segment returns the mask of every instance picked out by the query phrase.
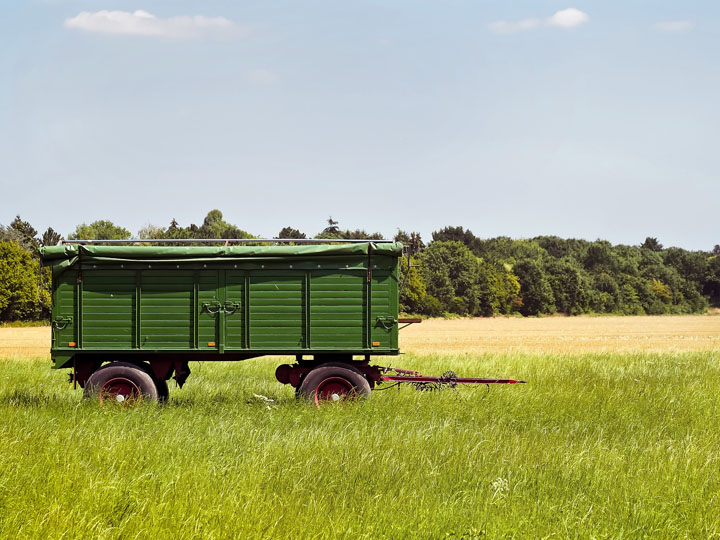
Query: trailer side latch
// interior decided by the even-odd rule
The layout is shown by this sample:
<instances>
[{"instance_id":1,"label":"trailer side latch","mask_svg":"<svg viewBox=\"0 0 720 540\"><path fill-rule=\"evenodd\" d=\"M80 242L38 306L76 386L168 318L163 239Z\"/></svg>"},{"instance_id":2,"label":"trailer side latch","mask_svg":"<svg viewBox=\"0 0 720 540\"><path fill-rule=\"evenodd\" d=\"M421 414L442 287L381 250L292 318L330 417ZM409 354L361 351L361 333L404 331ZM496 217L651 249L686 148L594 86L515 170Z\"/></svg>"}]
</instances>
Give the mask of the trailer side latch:
<instances>
[{"instance_id":1,"label":"trailer side latch","mask_svg":"<svg viewBox=\"0 0 720 540\"><path fill-rule=\"evenodd\" d=\"M227 301L225 301L222 309L226 314L231 315L235 313L241 306L239 302Z\"/></svg>"},{"instance_id":2,"label":"trailer side latch","mask_svg":"<svg viewBox=\"0 0 720 540\"><path fill-rule=\"evenodd\" d=\"M205 302L201 305L205 311L210 314L216 314L223 309L220 303L216 301L212 301L210 302Z\"/></svg>"},{"instance_id":3,"label":"trailer side latch","mask_svg":"<svg viewBox=\"0 0 720 540\"><path fill-rule=\"evenodd\" d=\"M380 326L385 329L389 331L392 327L398 323L398 320L391 316L377 316L376 319L376 326Z\"/></svg>"},{"instance_id":4,"label":"trailer side latch","mask_svg":"<svg viewBox=\"0 0 720 540\"><path fill-rule=\"evenodd\" d=\"M73 318L69 316L59 316L54 319L51 323L54 328L58 330L62 330L72 323Z\"/></svg>"}]
</instances>

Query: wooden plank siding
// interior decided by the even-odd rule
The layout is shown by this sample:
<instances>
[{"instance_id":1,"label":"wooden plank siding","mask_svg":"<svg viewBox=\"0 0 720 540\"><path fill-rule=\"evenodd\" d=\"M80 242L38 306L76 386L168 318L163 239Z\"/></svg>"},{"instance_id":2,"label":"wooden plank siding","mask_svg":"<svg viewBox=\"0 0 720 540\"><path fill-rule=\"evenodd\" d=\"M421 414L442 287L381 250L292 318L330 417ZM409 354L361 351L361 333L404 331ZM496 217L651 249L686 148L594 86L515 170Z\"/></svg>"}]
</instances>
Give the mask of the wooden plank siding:
<instances>
[{"instance_id":1,"label":"wooden plank siding","mask_svg":"<svg viewBox=\"0 0 720 540\"><path fill-rule=\"evenodd\" d=\"M304 342L304 277L302 272L279 272L256 274L250 276L249 306L250 316L250 342L253 348L266 350L273 349L301 349L305 347Z\"/></svg>"},{"instance_id":2,"label":"wooden plank siding","mask_svg":"<svg viewBox=\"0 0 720 540\"><path fill-rule=\"evenodd\" d=\"M134 273L115 270L99 270L92 272L84 272L82 280L82 301L81 305L82 335L82 348L117 349L134 348L135 334L134 318L136 309L135 298L135 277Z\"/></svg>"},{"instance_id":3,"label":"wooden plank siding","mask_svg":"<svg viewBox=\"0 0 720 540\"><path fill-rule=\"evenodd\" d=\"M194 276L192 271L148 270L141 273L140 324L140 349L187 349L194 347L194 312Z\"/></svg>"},{"instance_id":4,"label":"wooden plank siding","mask_svg":"<svg viewBox=\"0 0 720 540\"><path fill-rule=\"evenodd\" d=\"M310 312L311 343L313 347L332 349L355 348L364 346L366 331L366 272L315 271L311 273Z\"/></svg>"}]
</instances>

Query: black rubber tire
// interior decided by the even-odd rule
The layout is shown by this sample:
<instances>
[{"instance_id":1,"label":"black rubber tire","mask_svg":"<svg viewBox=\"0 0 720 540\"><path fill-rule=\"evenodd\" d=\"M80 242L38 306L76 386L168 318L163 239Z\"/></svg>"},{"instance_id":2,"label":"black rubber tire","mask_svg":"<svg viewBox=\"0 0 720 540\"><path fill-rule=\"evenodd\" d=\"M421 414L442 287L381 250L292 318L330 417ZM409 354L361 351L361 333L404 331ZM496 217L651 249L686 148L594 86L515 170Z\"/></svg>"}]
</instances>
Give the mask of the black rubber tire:
<instances>
[{"instance_id":1,"label":"black rubber tire","mask_svg":"<svg viewBox=\"0 0 720 540\"><path fill-rule=\"evenodd\" d=\"M309 372L305 377L297 392L297 396L310 400L314 400L316 390L322 382L329 378L338 377L346 380L353 386L358 398L366 399L370 397L371 391L370 385L361 372L352 366L344 366L333 363L330 365L324 364Z\"/></svg>"},{"instance_id":2,"label":"black rubber tire","mask_svg":"<svg viewBox=\"0 0 720 540\"><path fill-rule=\"evenodd\" d=\"M138 387L142 395L143 399L147 399L157 401L161 399L161 395L158 386L149 373L140 367L134 364L123 362L112 362L95 371L86 382L84 390L84 398L90 398L99 399L99 392L103 385L114 378L123 378L128 380Z\"/></svg>"},{"instance_id":3,"label":"black rubber tire","mask_svg":"<svg viewBox=\"0 0 720 540\"><path fill-rule=\"evenodd\" d=\"M364 378L366 378L362 371L355 366L344 362L325 362L327 363L320 364L313 369L329 367L337 367L349 369L356 372ZM300 386L296 388L296 398L303 397L300 391L302 384L307 376L307 374L300 380Z\"/></svg>"},{"instance_id":4,"label":"black rubber tire","mask_svg":"<svg viewBox=\"0 0 720 540\"><path fill-rule=\"evenodd\" d=\"M147 363L141 362L135 365L150 375L156 385L158 392L158 402L165 403L169 398L169 390L168 385L166 380L159 380L156 378L151 366Z\"/></svg>"},{"instance_id":5,"label":"black rubber tire","mask_svg":"<svg viewBox=\"0 0 720 540\"><path fill-rule=\"evenodd\" d=\"M338 367L348 369L356 372L364 377L364 375L361 370L354 365L349 363L341 362L328 362L318 365L317 368L332 367Z\"/></svg>"},{"instance_id":6,"label":"black rubber tire","mask_svg":"<svg viewBox=\"0 0 720 540\"><path fill-rule=\"evenodd\" d=\"M168 401L169 397L169 390L168 386L167 381L163 380L159 381L154 379L158 392L158 400L160 403L164 403Z\"/></svg>"}]
</instances>

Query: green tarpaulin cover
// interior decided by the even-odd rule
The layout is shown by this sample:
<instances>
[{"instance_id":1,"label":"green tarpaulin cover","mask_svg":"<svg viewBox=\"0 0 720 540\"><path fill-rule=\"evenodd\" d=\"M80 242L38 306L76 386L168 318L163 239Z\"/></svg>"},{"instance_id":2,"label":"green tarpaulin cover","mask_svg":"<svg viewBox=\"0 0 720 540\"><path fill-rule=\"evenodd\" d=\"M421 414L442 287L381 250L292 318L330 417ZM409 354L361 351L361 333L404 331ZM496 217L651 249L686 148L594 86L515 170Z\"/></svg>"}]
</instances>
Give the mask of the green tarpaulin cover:
<instances>
[{"instance_id":1,"label":"green tarpaulin cover","mask_svg":"<svg viewBox=\"0 0 720 540\"><path fill-rule=\"evenodd\" d=\"M347 256L366 256L370 253L374 255L399 257L402 253L402 243L368 243L305 245L239 246L114 246L70 244L40 248L40 252L44 265L53 266L56 272L71 266L80 260L91 262L199 262L210 260L236 260L260 258L270 259L330 257Z\"/></svg>"}]
</instances>

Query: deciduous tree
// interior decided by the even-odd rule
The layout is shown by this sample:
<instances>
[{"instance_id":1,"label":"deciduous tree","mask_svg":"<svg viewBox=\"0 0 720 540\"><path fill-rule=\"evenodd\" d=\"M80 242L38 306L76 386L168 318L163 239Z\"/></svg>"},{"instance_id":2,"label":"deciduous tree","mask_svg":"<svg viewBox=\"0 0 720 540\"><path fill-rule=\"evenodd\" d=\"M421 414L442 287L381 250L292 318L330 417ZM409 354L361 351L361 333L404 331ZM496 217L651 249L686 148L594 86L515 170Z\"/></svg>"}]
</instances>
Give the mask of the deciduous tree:
<instances>
[{"instance_id":1,"label":"deciduous tree","mask_svg":"<svg viewBox=\"0 0 720 540\"><path fill-rule=\"evenodd\" d=\"M69 240L80 240L84 239L93 240L127 240L131 238L132 234L126 229L107 220L98 220L88 224L83 223L77 226L74 232L68 235Z\"/></svg>"}]
</instances>

